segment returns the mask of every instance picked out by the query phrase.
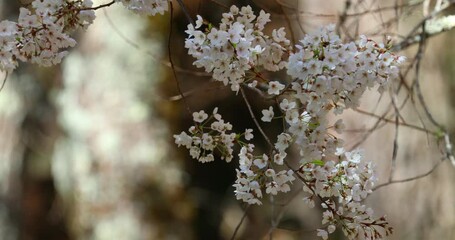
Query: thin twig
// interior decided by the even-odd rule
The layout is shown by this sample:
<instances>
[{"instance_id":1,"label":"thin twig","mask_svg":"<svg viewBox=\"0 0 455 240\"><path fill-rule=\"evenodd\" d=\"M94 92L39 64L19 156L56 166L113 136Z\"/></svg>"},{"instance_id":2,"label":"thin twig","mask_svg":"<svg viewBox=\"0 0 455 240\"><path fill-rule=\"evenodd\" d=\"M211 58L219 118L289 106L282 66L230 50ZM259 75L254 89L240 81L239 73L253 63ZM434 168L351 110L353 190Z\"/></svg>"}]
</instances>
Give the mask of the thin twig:
<instances>
[{"instance_id":1,"label":"thin twig","mask_svg":"<svg viewBox=\"0 0 455 240\"><path fill-rule=\"evenodd\" d=\"M108 7L112 5L117 1L114 0L110 2L105 4L102 4L98 6L94 7L84 8L78 9L79 11L92 10L97 10L103 8Z\"/></svg>"},{"instance_id":2,"label":"thin twig","mask_svg":"<svg viewBox=\"0 0 455 240\"><path fill-rule=\"evenodd\" d=\"M229 9L229 6L228 6L224 4L219 2L219 1L214 0L210 0L208 1L212 2L217 5L224 8L225 9Z\"/></svg>"},{"instance_id":3,"label":"thin twig","mask_svg":"<svg viewBox=\"0 0 455 240\"><path fill-rule=\"evenodd\" d=\"M420 41L419 46L416 65L415 80L415 93L417 96L425 112L425 113L430 121L432 123L437 127L443 131L444 127L436 121L431 113L430 113L425 101L421 92L420 86L419 75L420 65L422 57L424 50L425 42L426 38L425 29L426 24L424 22L422 25L421 43Z\"/></svg>"},{"instance_id":4,"label":"thin twig","mask_svg":"<svg viewBox=\"0 0 455 240\"><path fill-rule=\"evenodd\" d=\"M398 140L399 128L399 124L398 115L396 115L395 120L395 132L393 144L393 149L392 153L391 166L389 176L389 181L391 181L392 180L396 165L396 160L398 152Z\"/></svg>"},{"instance_id":5,"label":"thin twig","mask_svg":"<svg viewBox=\"0 0 455 240\"><path fill-rule=\"evenodd\" d=\"M170 6L170 25L169 29L168 46L168 52L169 62L170 62L174 78L175 81L177 86L178 91L181 96L184 96L180 85L174 65L172 57L171 46L172 33L173 19L173 6L172 1L169 2ZM192 112L186 100L186 98L182 98L185 106L189 115L191 116Z\"/></svg>"},{"instance_id":6,"label":"thin twig","mask_svg":"<svg viewBox=\"0 0 455 240\"><path fill-rule=\"evenodd\" d=\"M191 17L187 9L182 0L177 0L177 1L185 15L187 19L191 25L195 26L195 22L194 21ZM170 3L172 2L171 0Z\"/></svg>"},{"instance_id":7,"label":"thin twig","mask_svg":"<svg viewBox=\"0 0 455 240\"><path fill-rule=\"evenodd\" d=\"M392 10L395 10L396 6L395 5L393 6L388 6L374 9L356 13L345 13L346 17L356 17L373 13ZM303 11L297 11L299 16L300 15L306 15L316 17L328 17L333 18L339 16L336 14L329 14L315 13ZM398 8L413 7L414 7L421 4L423 2L417 2L415 3L410 3L406 4L398 5ZM277 0L278 3L284 7L291 9L295 9L295 7L290 5L286 3L281 0Z\"/></svg>"},{"instance_id":8,"label":"thin twig","mask_svg":"<svg viewBox=\"0 0 455 240\"><path fill-rule=\"evenodd\" d=\"M354 109L354 111L367 115L373 117L380 119L385 122L390 123L395 123L395 120L390 120L383 116L379 116L373 113L368 112L360 109ZM404 122L400 122L399 124L400 126L404 126L410 128L435 135L437 134L437 132L433 132L425 128L424 128L410 124Z\"/></svg>"},{"instance_id":9,"label":"thin twig","mask_svg":"<svg viewBox=\"0 0 455 240\"><path fill-rule=\"evenodd\" d=\"M399 110L396 103L396 93L393 93L392 91L391 101L392 99L392 104L395 110L395 132L393 144L393 148L392 155L390 171L389 177L389 181L392 181L396 165L396 161L398 153L398 145L399 125L399 117L400 115Z\"/></svg>"},{"instance_id":10,"label":"thin twig","mask_svg":"<svg viewBox=\"0 0 455 240\"><path fill-rule=\"evenodd\" d=\"M237 225L235 229L231 238L231 240L234 240L243 222L247 215L249 209L251 205L248 204L244 211L244 213L240 221Z\"/></svg>"},{"instance_id":11,"label":"thin twig","mask_svg":"<svg viewBox=\"0 0 455 240\"><path fill-rule=\"evenodd\" d=\"M272 223L270 228L268 231L268 235L271 236L274 230L278 228L279 223L280 223L283 216L287 208L292 201L300 194L302 190L299 190L295 192L287 202L283 205L282 206L275 219L274 220L272 215Z\"/></svg>"},{"instance_id":12,"label":"thin twig","mask_svg":"<svg viewBox=\"0 0 455 240\"><path fill-rule=\"evenodd\" d=\"M226 86L219 84L219 82L212 81L210 82L205 82L200 85L199 86L198 88L194 88L189 90L185 92L183 92L183 95L180 94L172 96L167 99L169 101L178 101L193 94L197 92L205 92L209 91L222 89Z\"/></svg>"},{"instance_id":13,"label":"thin twig","mask_svg":"<svg viewBox=\"0 0 455 240\"><path fill-rule=\"evenodd\" d=\"M426 41L426 21L424 21L421 26L422 28L421 36L417 53L416 52L416 56L415 78L412 87L416 90L412 93L416 94L419 101L427 117L433 125L437 127L438 129L437 128L438 133L442 131L446 135L446 131L444 127L434 119L433 115L431 114L427 105L423 97L420 87L420 77L419 79L420 66L422 59L425 47Z\"/></svg>"},{"instance_id":14,"label":"thin twig","mask_svg":"<svg viewBox=\"0 0 455 240\"><path fill-rule=\"evenodd\" d=\"M377 118L375 123L370 129L366 130L366 133L363 135L361 139L347 149L349 149L349 151L351 151L357 148L369 138L374 131L379 129L381 127L385 126L386 123L382 122L380 118ZM352 132L352 130L345 130L345 132ZM382 123L383 123L381 126L379 125ZM365 130L363 130L364 132L365 132Z\"/></svg>"},{"instance_id":15,"label":"thin twig","mask_svg":"<svg viewBox=\"0 0 455 240\"><path fill-rule=\"evenodd\" d=\"M250 115L252 118L256 126L259 130L262 135L270 147L273 148L273 145L271 141L267 135L265 133L257 120L249 102L244 91L242 86L241 85L240 90L241 94L246 104L249 111Z\"/></svg>"},{"instance_id":16,"label":"thin twig","mask_svg":"<svg viewBox=\"0 0 455 240\"><path fill-rule=\"evenodd\" d=\"M381 118L377 118L376 122L375 123L370 129L366 130L363 130L367 132L362 136L361 140L357 141L354 145L347 149L351 149L351 150L355 149L367 139L369 138L374 131L385 126L387 124L380 124L382 123L382 119L383 118L387 118L387 114L388 114L391 108L390 105L384 113L383 113ZM383 96L383 94L381 94L379 99L378 100L376 105L372 111L370 112L375 112L379 106L380 103Z\"/></svg>"},{"instance_id":17,"label":"thin twig","mask_svg":"<svg viewBox=\"0 0 455 240\"><path fill-rule=\"evenodd\" d=\"M450 141L450 138L444 126L443 126L435 120L433 116L430 112L423 97L420 87L419 74L421 59L424 51L424 47L427 36L425 28L426 26L426 22L423 22L421 26L422 26L421 38L419 44L419 46L416 58L416 66L415 79L414 84L415 92L424 110L424 111L431 123L435 125L438 129L438 131L442 131L444 135L445 147L446 158L451 160L452 163L455 167L455 158L452 151L452 145Z\"/></svg>"},{"instance_id":18,"label":"thin twig","mask_svg":"<svg viewBox=\"0 0 455 240\"><path fill-rule=\"evenodd\" d=\"M427 22L429 20L438 14L445 9L446 9L450 6L455 5L455 2L454 2L442 9L433 12L420 21L420 23L415 26L410 32L404 40L397 44L392 47L392 51L400 51L405 49L412 45L422 42L422 38L429 38L440 34L441 33L448 31L451 29L441 29L441 31L433 32L434 33L429 33L425 31L424 26ZM423 28L423 31L420 33L414 34L419 28Z\"/></svg>"},{"instance_id":19,"label":"thin twig","mask_svg":"<svg viewBox=\"0 0 455 240\"><path fill-rule=\"evenodd\" d=\"M271 226L272 226L270 231L268 232L269 238L269 240L272 240L273 238L273 231L275 224L274 220L275 208L274 201L274 197L271 193L270 195L271 211Z\"/></svg>"},{"instance_id":20,"label":"thin twig","mask_svg":"<svg viewBox=\"0 0 455 240\"><path fill-rule=\"evenodd\" d=\"M291 22L288 15L285 11L283 5L280 5L280 8L284 16L286 23L288 26L291 37L291 46L294 46L297 39L296 39L292 26ZM278 0L276 0L276 1L279 5Z\"/></svg>"},{"instance_id":21,"label":"thin twig","mask_svg":"<svg viewBox=\"0 0 455 240\"><path fill-rule=\"evenodd\" d=\"M1 92L4 87L8 76L8 72L6 72L4 80L3 79L2 84L0 88L0 90Z\"/></svg>"},{"instance_id":22,"label":"thin twig","mask_svg":"<svg viewBox=\"0 0 455 240\"><path fill-rule=\"evenodd\" d=\"M109 25L111 26L115 33L127 43L136 49L150 56L154 61L158 62L164 66L170 68L174 67L175 71L185 74L190 75L203 77L207 77L211 76L211 74L206 72L202 72L194 71L177 66L172 66L170 62L162 59L160 59L153 54L150 50L144 49L136 43L123 34L115 25L105 9L103 9L103 12Z\"/></svg>"},{"instance_id":23,"label":"thin twig","mask_svg":"<svg viewBox=\"0 0 455 240\"><path fill-rule=\"evenodd\" d=\"M440 161L439 161L427 172L423 174L415 176L410 178L398 180L392 180L382 184L380 184L373 188L372 191L375 191L383 187L398 183L401 183L413 181L427 176L434 172L437 168L444 160L445 158Z\"/></svg>"}]
</instances>

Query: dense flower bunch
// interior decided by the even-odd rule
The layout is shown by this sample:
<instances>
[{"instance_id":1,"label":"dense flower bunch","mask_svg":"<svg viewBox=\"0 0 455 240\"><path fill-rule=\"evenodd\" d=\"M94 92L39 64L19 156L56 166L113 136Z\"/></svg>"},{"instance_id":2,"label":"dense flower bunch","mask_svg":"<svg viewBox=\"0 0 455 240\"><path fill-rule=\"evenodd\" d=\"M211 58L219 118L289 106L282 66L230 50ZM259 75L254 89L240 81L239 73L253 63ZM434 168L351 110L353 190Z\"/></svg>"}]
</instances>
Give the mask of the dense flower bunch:
<instances>
[{"instance_id":1,"label":"dense flower bunch","mask_svg":"<svg viewBox=\"0 0 455 240\"><path fill-rule=\"evenodd\" d=\"M94 11L89 9L92 5L92 0L86 0L71 1L61 0L43 0L31 2L32 11L21 7L18 22L4 21L0 22L0 70L11 71L16 68L18 64L17 60L34 63L44 66L48 66L59 63L63 57L67 55L67 51L63 50L68 47L72 47L77 43L67 34L78 27L85 27L92 23L95 16Z\"/></svg>"},{"instance_id":2,"label":"dense flower bunch","mask_svg":"<svg viewBox=\"0 0 455 240\"><path fill-rule=\"evenodd\" d=\"M257 18L248 6L240 10L234 6L229 13L225 13L218 29L211 25L201 31L203 20L199 15L196 26L189 25L187 32L189 36L186 41L189 54L196 58L195 65L213 73L213 78L231 86L232 91L238 91L241 84L248 83L247 87L256 88L259 81L267 88L264 92L278 101L279 108L276 112L273 106L263 110L261 120L266 123L281 118L286 129L278 135L268 154L254 154L254 144L241 143L239 155L239 167L237 171L237 179L234 183L236 198L250 204L261 204L264 193L274 195L280 192L290 192L290 184L298 177L304 184L304 191L311 194L303 200L313 208L316 199L325 210L322 223L327 228L318 230L318 235L325 239L340 226L349 239L383 239L393 231L384 217L376 219L372 210L361 203L372 190L376 180L371 163L364 162L359 151L347 152L343 150L344 141L336 135L343 132L344 125L341 119L331 123L328 117L329 113L341 114L345 109L358 107L360 98L367 89L378 86L381 92L387 87L387 83L398 76L398 67L406 58L389 53L387 47L363 36L356 42L343 43L336 33L334 25L323 27L311 34L306 34L294 51L282 30L274 30L271 38L262 32L270 16L262 11ZM259 72L263 70L274 71L286 68L288 74L292 79L287 82L266 80ZM292 145L299 150L300 156L298 164L287 159L287 151ZM174 135L177 144L182 144L181 138L187 138L187 148L191 149L191 136ZM291 168L295 164L300 165L295 169ZM232 157L232 151L227 156Z\"/></svg>"},{"instance_id":3,"label":"dense flower bunch","mask_svg":"<svg viewBox=\"0 0 455 240\"><path fill-rule=\"evenodd\" d=\"M14 22L5 20L0 22L0 70L10 72L18 66L18 60L25 62L29 62L38 64L42 66L50 66L60 63L63 57L69 53L64 49L76 46L76 41L68 35L78 28L86 28L92 23L95 18L95 13L92 0L36 0L31 3L30 9L24 8L20 8L20 13L18 22ZM129 9L137 13L148 15L164 14L168 9L168 0L119 0Z\"/></svg>"},{"instance_id":4,"label":"dense flower bunch","mask_svg":"<svg viewBox=\"0 0 455 240\"><path fill-rule=\"evenodd\" d=\"M325 162L320 161L316 161L303 164L298 171L304 182L304 191L311 195L303 199L311 207L315 207L315 199L319 199L322 203L324 210L322 224L326 225L327 229L318 229L318 235L327 240L329 234L335 231L336 225L340 225L342 229L349 239L380 239L392 234L392 228L389 226L384 216L376 220L373 215L373 210L361 204L361 201L366 198L368 194L372 192L372 188L376 181L372 167L372 164L361 161L362 156L359 151L349 152L343 152L340 148L338 154L338 162L330 161ZM335 202L333 199L339 199Z\"/></svg>"},{"instance_id":5,"label":"dense flower bunch","mask_svg":"<svg viewBox=\"0 0 455 240\"><path fill-rule=\"evenodd\" d=\"M206 72L212 72L215 80L222 82L226 85L230 85L232 90L238 92L241 83L251 80L256 77L257 72L261 68L271 71L276 71L285 67L285 60L290 49L290 42L285 36L284 28L273 30L271 37L263 33L264 25L270 21L270 15L261 10L259 16L255 15L250 6L243 7L240 9L233 5L228 13L224 13L219 27L217 28L209 24L207 28L203 28L203 20L201 16L197 16L196 27L190 24L186 32L189 36L186 40L185 45L189 54L197 59L194 63L197 67L204 67ZM252 77L247 76L248 71L253 72Z\"/></svg>"},{"instance_id":6,"label":"dense flower bunch","mask_svg":"<svg viewBox=\"0 0 455 240\"><path fill-rule=\"evenodd\" d=\"M228 122L224 122L221 115L217 113L218 109L216 107L210 116L202 110L198 112L193 113L193 120L196 124L190 127L188 131L190 135L183 131L178 135L174 135L175 143L179 146L184 146L189 150L191 157L203 163L214 161L214 151L217 150L220 154L221 158L229 162L233 159L233 149L235 142L241 145L245 144L241 140L241 136L246 140L250 140L254 137L252 133L252 129L246 129L244 133L238 134L232 132L232 125Z\"/></svg>"},{"instance_id":7,"label":"dense flower bunch","mask_svg":"<svg viewBox=\"0 0 455 240\"><path fill-rule=\"evenodd\" d=\"M157 14L164 14L164 12L168 11L168 0L117 0L118 2L122 2L124 6L128 8L130 10L139 14L153 16Z\"/></svg>"},{"instance_id":8,"label":"dense flower bunch","mask_svg":"<svg viewBox=\"0 0 455 240\"><path fill-rule=\"evenodd\" d=\"M234 185L237 199L252 204L260 204L264 189L267 194L276 195L280 192L284 193L290 191L290 183L295 180L294 173L292 170L282 170L276 173L272 165L273 165L269 160L270 158L265 154L258 156L253 156L254 144L249 144L242 148L239 154L239 169L237 169L237 179ZM275 157L273 162L278 165L284 165L281 157L278 159Z\"/></svg>"},{"instance_id":9,"label":"dense flower bunch","mask_svg":"<svg viewBox=\"0 0 455 240\"><path fill-rule=\"evenodd\" d=\"M290 89L283 96L279 106L285 121L289 127L286 134L290 135L290 142L295 142L300 151L301 163L311 162L315 160L322 161L337 160L336 150L343 147L343 140L336 137L334 133L329 133L331 129L340 134L345 127L341 119L330 125L327 117L330 112L337 114L341 113L345 108L352 108L357 106L360 98L368 87L378 86L385 87L389 79L396 77L398 70L397 66L405 59L393 55L382 46L364 37L357 43L342 44L338 35L334 34L334 26L330 25L310 35L306 35L301 42L304 46L297 46L297 52L290 55L287 67L289 75L296 78L290 85ZM263 115L262 120L268 122L274 116L273 107L262 111ZM286 147L276 148L278 152L283 152Z\"/></svg>"},{"instance_id":10,"label":"dense flower bunch","mask_svg":"<svg viewBox=\"0 0 455 240\"><path fill-rule=\"evenodd\" d=\"M279 192L286 192L290 191L290 183L295 179L293 170L285 170L275 173L275 170L269 166L269 157L265 154L258 156L252 156L254 145L241 141L242 136L247 142L253 139L252 129L246 129L244 133L238 134L232 132L232 126L229 122L225 122L215 108L210 116L203 111L193 112L193 120L196 125L189 127L188 133L183 131L179 135L174 135L175 143L179 146L184 146L189 150L190 156L202 163L214 161L214 150L218 151L222 159L229 162L233 159L233 148L235 144L242 146L239 155L239 168L237 172L238 179L234 185L237 198L242 200L251 204L261 204L262 193L263 189L268 194L276 195ZM276 154L274 157L274 163L282 166L285 155Z\"/></svg>"},{"instance_id":11,"label":"dense flower bunch","mask_svg":"<svg viewBox=\"0 0 455 240\"><path fill-rule=\"evenodd\" d=\"M395 78L398 74L398 66L404 61L404 57L399 56L395 56L388 51L383 44L378 44L362 35L358 42L342 43L339 36L335 32L335 25L330 25L311 34L307 34L300 42L303 45L297 45L297 51L289 57L289 61L287 67L287 73L298 80L293 82L293 87L302 103L309 105L308 109L310 112L321 108L321 106L332 104L337 109L336 113L340 113L345 108L352 108L358 106L360 97L362 96L365 90L378 84L380 91L384 89L389 78ZM303 99L310 95L310 99Z\"/></svg>"}]
</instances>

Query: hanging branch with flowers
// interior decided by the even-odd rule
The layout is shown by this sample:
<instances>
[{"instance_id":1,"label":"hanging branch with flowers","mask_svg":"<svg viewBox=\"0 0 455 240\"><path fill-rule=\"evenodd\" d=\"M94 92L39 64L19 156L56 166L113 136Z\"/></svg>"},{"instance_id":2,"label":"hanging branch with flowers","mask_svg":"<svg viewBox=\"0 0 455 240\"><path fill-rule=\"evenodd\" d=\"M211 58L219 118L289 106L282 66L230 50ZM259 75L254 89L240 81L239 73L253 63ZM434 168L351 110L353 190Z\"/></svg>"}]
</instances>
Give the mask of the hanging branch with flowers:
<instances>
[{"instance_id":1,"label":"hanging branch with flowers","mask_svg":"<svg viewBox=\"0 0 455 240\"><path fill-rule=\"evenodd\" d=\"M225 121L216 108L207 113L203 109L192 114L194 125L174 137L176 145L187 149L191 157L202 163L217 161L216 156L227 162L238 161L237 178L233 185L236 198L250 205L261 205L265 195L285 194L290 191L294 181L301 181L306 195L303 202L312 208L319 202L323 209L322 227L317 230L317 235L325 239L339 227L349 239L383 239L393 233L385 216L377 217L372 209L361 203L373 190L378 183L373 164L364 159L361 150L346 151L344 140L337 136L344 131L344 123L340 117L335 121L328 117L329 113L339 117L344 110L357 108L366 89L375 89L383 93L398 76L400 66L406 58L392 53L390 43L378 43L362 35L357 41L343 42L335 30L335 25L322 26L316 31L306 34L294 47L286 36L286 30L282 28L272 30L270 35L264 33L265 25L270 22L270 15L261 9L257 16L250 6L232 6L222 17L220 24L209 23L201 16L187 27L185 45L189 55L195 58L194 65L205 70L215 80L227 86L237 95L246 88L254 89L266 98L277 100L278 110L271 106L261 110L260 122L256 121L255 114L251 112L255 124L241 133L234 132L231 124ZM19 61L48 66L58 64L68 53L67 48L76 46L76 42L70 35L75 29L88 27L95 20L95 11L119 2L135 13L151 16L165 13L171 4L166 0L117 0L94 8L91 0L34 0L29 8L21 8L18 22L0 21L0 70L10 73L18 66ZM261 128L273 121L283 121L284 130L276 136L267 136ZM253 143L253 127L259 129L262 140L270 147L266 152L259 151ZM263 72L274 72L284 70L288 76L281 80L268 80ZM298 159L290 159L288 154L291 147L299 151Z\"/></svg>"}]
</instances>

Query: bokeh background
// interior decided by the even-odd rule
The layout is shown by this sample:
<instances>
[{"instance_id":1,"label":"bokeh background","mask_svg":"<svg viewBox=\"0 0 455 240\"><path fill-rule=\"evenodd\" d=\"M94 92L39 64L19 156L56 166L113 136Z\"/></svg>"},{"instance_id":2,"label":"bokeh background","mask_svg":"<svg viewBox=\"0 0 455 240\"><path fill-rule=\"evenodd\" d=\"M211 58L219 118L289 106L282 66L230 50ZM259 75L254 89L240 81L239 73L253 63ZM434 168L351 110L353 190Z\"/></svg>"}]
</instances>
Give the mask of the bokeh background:
<instances>
[{"instance_id":1,"label":"bokeh background","mask_svg":"<svg viewBox=\"0 0 455 240\"><path fill-rule=\"evenodd\" d=\"M186 109L211 111L216 105L224 117L240 130L254 127L243 100L194 67L183 46L187 20L175 1L173 17L168 14L149 18L136 15L118 4L96 12L97 18L88 30L75 33L78 44L60 65L46 69L24 63L10 76L0 94L0 239L43 239L47 240L82 239L110 240L115 239L230 239L239 223L244 218L235 239L314 239L321 220L321 209L308 209L301 200L300 185L296 182L292 192L259 206L248 208L236 200L231 186L235 180L236 161L228 164L219 160L209 164L200 164L189 158L187 153L173 144L172 134L185 130L191 125L191 117ZM386 186L373 193L367 200L374 208L377 215L387 215L396 233L389 239L455 239L455 167L448 160L441 162L443 147L434 137L421 131L399 126L397 140L398 150L393 179L404 179L428 172L435 164L439 164L431 174L418 180ZM342 22L340 31L346 39L359 33L365 33L381 42L388 33L398 42L432 10L437 1L360 1L274 0L239 1L219 0L184 1L191 16L198 14L216 24L229 5L251 5L256 11L263 9L272 14L270 29L285 26L294 40L324 24ZM455 79L455 31L449 31L428 40L419 72L421 89L432 115L454 135ZM351 111L344 115L348 128L344 137L353 147L358 141L367 159L376 163L381 183L389 179L396 128L394 124L381 124L367 135L378 119ZM389 112L391 99L402 101L409 96L404 90L396 94L368 92L360 109L379 115ZM399 111L407 123L434 130L414 97ZM28 3L15 0L0 0L0 19L16 20L20 8ZM255 92L246 92L257 113L274 102L262 101ZM400 53L412 60L418 46L412 46ZM169 50L176 68L177 79L173 77L168 58ZM411 85L416 73L412 70L403 81ZM268 133L276 133L281 126L267 128ZM280 220L277 228L271 229L271 221ZM343 234L336 232L332 239L344 239ZM388 6L413 5L398 10ZM441 14L455 14L451 7ZM267 77L280 79L282 72ZM179 95L177 80L184 97ZM95 6L105 2L94 0ZM382 11L370 11L383 7Z\"/></svg>"}]
</instances>

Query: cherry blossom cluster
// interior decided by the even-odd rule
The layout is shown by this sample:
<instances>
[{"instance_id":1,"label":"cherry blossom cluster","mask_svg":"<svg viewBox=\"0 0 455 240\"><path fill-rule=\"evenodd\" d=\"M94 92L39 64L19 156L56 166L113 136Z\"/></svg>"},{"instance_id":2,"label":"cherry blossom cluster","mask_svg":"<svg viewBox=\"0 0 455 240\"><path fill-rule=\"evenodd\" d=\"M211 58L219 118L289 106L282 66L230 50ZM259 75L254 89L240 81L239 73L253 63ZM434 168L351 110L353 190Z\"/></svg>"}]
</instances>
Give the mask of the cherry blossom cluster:
<instances>
[{"instance_id":1,"label":"cherry blossom cluster","mask_svg":"<svg viewBox=\"0 0 455 240\"><path fill-rule=\"evenodd\" d=\"M269 122L276 118L282 119L287 127L286 131L278 135L277 141L274 145L274 151L278 153L275 158L282 160L287 156L286 149L293 145L299 149L301 163L311 162L315 160L322 161L337 160L336 153L338 149L343 147L344 141L340 138L335 136L336 133L341 133L345 127L341 118L334 123L330 125L327 116L330 111L328 107L321 105L321 109L316 109L312 112L303 111L304 107L298 107L301 102L297 100L289 100L285 97L279 104L281 115L276 117L272 106L267 109L262 110L263 117L260 119L265 122Z\"/></svg>"},{"instance_id":2,"label":"cherry blossom cluster","mask_svg":"<svg viewBox=\"0 0 455 240\"><path fill-rule=\"evenodd\" d=\"M134 12L139 14L153 16L157 14L164 14L164 12L168 11L168 0L117 0L118 2L122 2L125 7L130 10Z\"/></svg>"},{"instance_id":3,"label":"cherry blossom cluster","mask_svg":"<svg viewBox=\"0 0 455 240\"><path fill-rule=\"evenodd\" d=\"M369 239L382 239L393 231L384 218L374 219L372 210L359 203L369 194L376 180L373 173L371 164L362 162L359 152L343 152L344 141L335 135L343 132L344 126L341 118L331 125L327 115L331 112L338 114L347 108L357 107L360 99L366 89L379 85L380 89L384 89L389 81L397 76L399 65L404 61L404 57L396 56L390 53L384 46L362 36L360 41L342 44L339 36L335 34L333 25L329 25L312 34L306 35L297 48L296 53L291 53L287 67L289 75L295 79L288 86L270 81L267 93L273 95L277 90L280 99L279 106L280 115L276 117L272 106L262 111L262 121L269 122L277 118L282 119L287 127L285 132L281 133L275 146L275 151L282 152L292 144L300 150L300 167L297 173L305 185L304 190L312 194L304 201L314 207L314 199L319 198L326 209L324 216L332 216L330 222L325 217L322 224L328 224L327 229L320 229L317 234L326 240L339 224L350 239L364 238ZM334 198L339 198L336 205Z\"/></svg>"},{"instance_id":4,"label":"cherry blossom cluster","mask_svg":"<svg viewBox=\"0 0 455 240\"><path fill-rule=\"evenodd\" d=\"M233 148L236 143L242 145L247 144L241 141L242 136L246 141L253 139L252 129L246 129L244 133L238 134L232 132L232 126L229 122L225 122L220 114L216 113L219 109L215 108L210 116L202 110L198 112L193 112L193 120L196 124L188 129L189 134L183 131L178 135L174 135L175 143L179 146L185 146L189 151L191 157L203 163L214 161L215 157L214 154L215 150L219 152L221 159L224 159L227 163L231 161L233 157Z\"/></svg>"},{"instance_id":5,"label":"cherry blossom cluster","mask_svg":"<svg viewBox=\"0 0 455 240\"><path fill-rule=\"evenodd\" d=\"M377 180L374 174L372 164L361 161L362 157L360 151L344 152L339 148L337 162L331 161L315 161L302 164L298 172L304 183L304 191L311 194L303 200L311 207L315 207L315 200L319 200L324 210L322 224L327 225L326 229L318 229L318 235L327 240L329 234L334 232L337 225L340 225L346 236L350 239L380 239L384 238L392 233L392 228L389 226L384 216L376 220L373 215L373 210L360 203L372 192L372 188Z\"/></svg>"},{"instance_id":6,"label":"cherry blossom cluster","mask_svg":"<svg viewBox=\"0 0 455 240\"><path fill-rule=\"evenodd\" d=\"M274 166L283 165L283 161L281 155L277 158L276 156L281 154L275 154L274 160L270 162L270 157L265 154L257 156L253 156L254 144L249 144L241 148L239 155L239 169L236 169L237 173L237 179L234 184L236 198L250 204L262 204L261 199L263 196L263 190L267 194L276 195L280 192L288 192L291 190L290 185L295 179L293 170L282 170L277 172L274 170Z\"/></svg>"},{"instance_id":7,"label":"cherry blossom cluster","mask_svg":"<svg viewBox=\"0 0 455 240\"><path fill-rule=\"evenodd\" d=\"M363 36L356 42L342 43L340 37L336 34L334 25L330 25L322 28L312 34L308 34L300 41L301 45L296 45L297 51L289 56L289 61L287 67L287 73L292 77L298 79L291 84L296 93L296 97L300 99L303 104L308 104L307 111L312 112L316 111L322 107L333 103L336 109L335 113L340 113L346 108L353 108L359 106L359 100L367 88L371 88L378 84L381 92L384 88L388 80L396 78L398 74L398 66L406 59L401 56L396 56L389 52L385 46Z\"/></svg>"},{"instance_id":8,"label":"cherry blossom cluster","mask_svg":"<svg viewBox=\"0 0 455 240\"><path fill-rule=\"evenodd\" d=\"M31 3L30 8L20 8L20 14L17 22L9 21L5 20L0 22L0 70L10 72L18 66L18 61L34 63L43 66L51 66L59 63L69 53L64 49L76 46L76 41L68 35L79 27L85 29L92 23L95 18L95 8L92 7L92 0L36 0ZM119 0L129 9L140 14L149 15L164 14L168 9L168 0Z\"/></svg>"},{"instance_id":9,"label":"cherry blossom cluster","mask_svg":"<svg viewBox=\"0 0 455 240\"><path fill-rule=\"evenodd\" d=\"M237 92L241 84L252 80L256 77L259 70L264 69L271 71L276 71L285 67L288 54L291 48L290 42L285 36L284 28L274 29L271 37L263 33L264 26L270 21L270 15L261 10L257 17L250 6L245 6L240 9L233 5L228 13L224 13L220 24L218 28L209 24L205 28L204 22L201 16L197 16L196 26L189 24L186 33L189 35L185 42L185 46L188 50L189 54L197 59L194 63L197 67L204 68L206 72L213 73L213 78L218 81L222 82L226 85L230 85L232 90ZM252 73L249 77L247 73Z\"/></svg>"},{"instance_id":10,"label":"cherry blossom cluster","mask_svg":"<svg viewBox=\"0 0 455 240\"><path fill-rule=\"evenodd\" d=\"M278 140L275 146L275 151L286 157L285 150L290 144L294 144L300 151L300 163L304 164L315 161L329 162L338 160L337 151L343 147L344 141L335 135L343 132L344 125L341 119L331 124L328 118L329 113L339 114L346 108L352 108L357 106L360 98L368 87L373 87L377 85L381 87L386 87L387 82L397 76L398 65L405 61L403 57L396 56L388 52L386 48L363 36L357 44L353 42L346 44L341 43L340 37L334 31L334 25L329 25L312 34L306 34L301 42L304 46L297 46L297 52L290 54L287 71L290 76L296 78L287 86L278 82L270 81L267 93L273 95L279 95L280 100L279 105L280 116L275 117L275 112L272 106L262 111L262 121L269 122L276 118L282 119L288 128L278 136Z\"/></svg>"},{"instance_id":11,"label":"cherry blossom cluster","mask_svg":"<svg viewBox=\"0 0 455 240\"><path fill-rule=\"evenodd\" d=\"M67 51L62 49L75 46L76 41L69 36L68 33L79 27L85 28L92 23L95 17L94 11L89 9L92 5L92 0L86 0L71 1L61 0L41 0L32 2L31 6L32 10L21 8L18 22L6 21L0 22L0 70L11 71L16 68L18 64L17 60L34 63L44 66L50 66L59 63L63 57L67 55Z\"/></svg>"},{"instance_id":12,"label":"cherry blossom cluster","mask_svg":"<svg viewBox=\"0 0 455 240\"><path fill-rule=\"evenodd\" d=\"M358 107L361 96L366 90L378 86L380 91L384 90L389 82L398 76L398 67L406 58L389 53L387 47L363 36L356 42L343 43L336 33L334 25L325 26L313 33L305 35L294 51L290 45L290 41L286 39L283 29L272 31L272 38L262 33L264 26L269 20L269 15L262 11L256 17L249 7L238 8L233 6L229 13L224 13L220 26L216 28L209 24L207 28L203 28L204 20L199 16L195 26L189 25L187 32L189 36L186 41L189 54L196 58L195 65L213 73L213 78L231 86L232 91L238 91L241 83L256 89L258 81L262 83L266 90L258 89L278 101L278 110L272 106L263 110L261 120L266 123L278 119L283 120L284 131L278 135L268 154L254 153L254 144L243 144L239 154L239 166L237 170L237 179L234 183L236 198L250 204L260 204L264 193L274 195L280 192L290 192L290 184L298 177L304 184L304 191L311 193L304 201L313 207L317 199L325 210L322 222L327 228L318 230L318 235L325 239L340 226L349 239L382 239L393 232L384 217L374 219L373 210L360 203L372 190L376 180L371 163L364 162L359 151L347 152L343 150L344 141L336 135L343 133L344 125L341 118L331 123L329 113L341 114L345 109ZM275 71L286 68L291 80L267 80L261 74L261 70ZM294 172L287 151L292 145L300 151L299 166ZM186 147L191 148L190 136L184 136L188 139ZM175 141L181 146L182 133ZM232 151L228 156L232 158Z\"/></svg>"}]
</instances>

